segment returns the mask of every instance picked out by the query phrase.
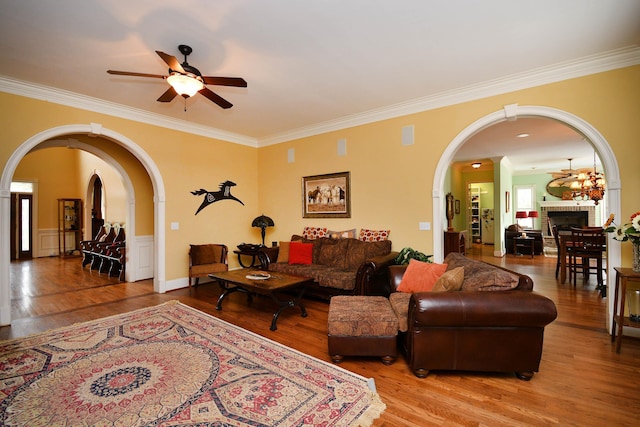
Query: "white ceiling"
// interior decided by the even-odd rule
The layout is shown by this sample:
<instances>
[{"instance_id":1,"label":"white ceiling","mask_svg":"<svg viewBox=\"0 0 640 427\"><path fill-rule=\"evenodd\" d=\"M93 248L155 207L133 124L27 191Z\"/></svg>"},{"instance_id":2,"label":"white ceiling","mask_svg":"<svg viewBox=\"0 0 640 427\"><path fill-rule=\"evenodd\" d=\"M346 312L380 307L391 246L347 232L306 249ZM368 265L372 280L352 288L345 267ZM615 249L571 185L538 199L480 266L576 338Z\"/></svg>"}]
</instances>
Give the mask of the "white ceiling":
<instances>
[{"instance_id":1,"label":"white ceiling","mask_svg":"<svg viewBox=\"0 0 640 427\"><path fill-rule=\"evenodd\" d=\"M538 79L548 70L565 71L585 62L593 64L610 55L631 53L638 63L640 39L640 0L541 0L531 1L495 0L332 0L312 1L290 0L135 0L1 0L0 5L0 78L18 84L25 82L69 92L131 108L131 115L140 110L237 136L258 145L282 141L291 137L428 108L474 91L481 97L483 88L520 81L533 73ZM488 139L477 135L473 145L467 143L457 155L462 160L508 154L518 171L542 168L545 161L576 157L563 152L535 150L541 156L533 158L529 148L546 144L557 149L559 140L580 144L580 137L557 126L535 127L536 123L520 120L508 123ZM106 69L165 74L168 67L153 51L160 50L183 60L176 46L188 43L194 50L188 61L205 75L243 77L249 88L208 87L235 105L225 111L198 94L185 102L179 97L169 104L155 101L168 88L163 80L107 75ZM520 149L510 135L524 125L533 137ZM566 144L567 152L576 151L577 145Z\"/></svg>"}]
</instances>

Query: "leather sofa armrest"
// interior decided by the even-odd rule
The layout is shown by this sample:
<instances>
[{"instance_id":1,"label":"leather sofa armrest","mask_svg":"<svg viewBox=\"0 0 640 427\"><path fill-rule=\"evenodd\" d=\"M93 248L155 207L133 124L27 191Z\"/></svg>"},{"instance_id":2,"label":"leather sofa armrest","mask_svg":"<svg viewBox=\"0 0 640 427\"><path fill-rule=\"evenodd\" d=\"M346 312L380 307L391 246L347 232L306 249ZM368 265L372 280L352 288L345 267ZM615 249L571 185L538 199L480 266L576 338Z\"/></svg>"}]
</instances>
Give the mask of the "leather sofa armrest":
<instances>
[{"instance_id":1,"label":"leather sofa armrest","mask_svg":"<svg viewBox=\"0 0 640 427\"><path fill-rule=\"evenodd\" d=\"M388 267L392 265L395 259L398 255L398 252L392 251L388 254L374 257L362 263L357 270L354 293L356 295L377 295L388 296L391 292L389 285L389 274Z\"/></svg>"},{"instance_id":2,"label":"leather sofa armrest","mask_svg":"<svg viewBox=\"0 0 640 427\"><path fill-rule=\"evenodd\" d=\"M402 280L404 274L408 266L407 263L403 265L393 265L389 266L390 284L391 292L396 292L398 287Z\"/></svg>"},{"instance_id":3,"label":"leather sofa armrest","mask_svg":"<svg viewBox=\"0 0 640 427\"><path fill-rule=\"evenodd\" d=\"M453 327L457 326L472 327L523 327L543 327L553 321L557 316L556 305L548 298L537 293L512 290L514 291L432 292L417 293L412 295L409 306L408 321L409 329L424 327Z\"/></svg>"}]
</instances>

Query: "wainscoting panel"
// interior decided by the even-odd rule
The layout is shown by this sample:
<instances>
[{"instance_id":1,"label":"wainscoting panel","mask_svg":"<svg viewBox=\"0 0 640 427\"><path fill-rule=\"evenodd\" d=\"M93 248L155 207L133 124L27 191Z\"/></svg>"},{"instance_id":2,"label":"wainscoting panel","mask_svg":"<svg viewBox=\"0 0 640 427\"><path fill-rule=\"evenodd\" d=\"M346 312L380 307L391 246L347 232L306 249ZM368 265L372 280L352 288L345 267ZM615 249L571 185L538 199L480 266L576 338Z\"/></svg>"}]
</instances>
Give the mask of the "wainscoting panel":
<instances>
[{"instance_id":1,"label":"wainscoting panel","mask_svg":"<svg viewBox=\"0 0 640 427\"><path fill-rule=\"evenodd\" d=\"M135 281L153 278L154 270L154 235L150 235L146 236L135 236L135 242L137 266L132 266L126 265L131 274L128 279L130 281ZM131 260L133 258L127 257Z\"/></svg>"},{"instance_id":2,"label":"wainscoting panel","mask_svg":"<svg viewBox=\"0 0 640 427\"><path fill-rule=\"evenodd\" d=\"M39 229L36 233L34 241L37 241L36 249L37 253L35 251L32 255L37 258L40 257L59 256L58 229Z\"/></svg>"}]
</instances>

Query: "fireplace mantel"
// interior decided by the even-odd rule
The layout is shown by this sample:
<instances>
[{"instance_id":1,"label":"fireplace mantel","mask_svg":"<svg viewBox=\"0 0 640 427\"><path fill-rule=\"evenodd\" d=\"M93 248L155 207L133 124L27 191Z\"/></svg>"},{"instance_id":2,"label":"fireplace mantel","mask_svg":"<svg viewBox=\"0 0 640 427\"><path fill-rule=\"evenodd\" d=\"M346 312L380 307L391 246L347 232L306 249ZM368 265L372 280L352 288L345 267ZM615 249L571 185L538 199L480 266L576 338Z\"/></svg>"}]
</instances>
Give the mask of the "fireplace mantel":
<instances>
[{"instance_id":1,"label":"fireplace mantel","mask_svg":"<svg viewBox=\"0 0 640 427\"><path fill-rule=\"evenodd\" d=\"M595 207L595 204L593 200L582 201L568 200L560 200L556 201L540 201L539 203L541 207L547 207L545 208L554 207Z\"/></svg>"}]
</instances>

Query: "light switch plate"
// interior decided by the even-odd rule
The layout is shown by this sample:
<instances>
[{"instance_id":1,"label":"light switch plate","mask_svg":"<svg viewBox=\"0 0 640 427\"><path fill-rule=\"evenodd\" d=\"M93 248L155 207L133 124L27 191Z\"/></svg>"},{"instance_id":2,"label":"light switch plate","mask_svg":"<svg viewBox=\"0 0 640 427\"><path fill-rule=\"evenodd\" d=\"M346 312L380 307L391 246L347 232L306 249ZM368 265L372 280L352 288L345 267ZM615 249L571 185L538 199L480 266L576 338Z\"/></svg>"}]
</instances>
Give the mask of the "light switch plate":
<instances>
[{"instance_id":1,"label":"light switch plate","mask_svg":"<svg viewBox=\"0 0 640 427\"><path fill-rule=\"evenodd\" d=\"M431 228L430 222L419 222L419 230L430 230Z\"/></svg>"}]
</instances>

